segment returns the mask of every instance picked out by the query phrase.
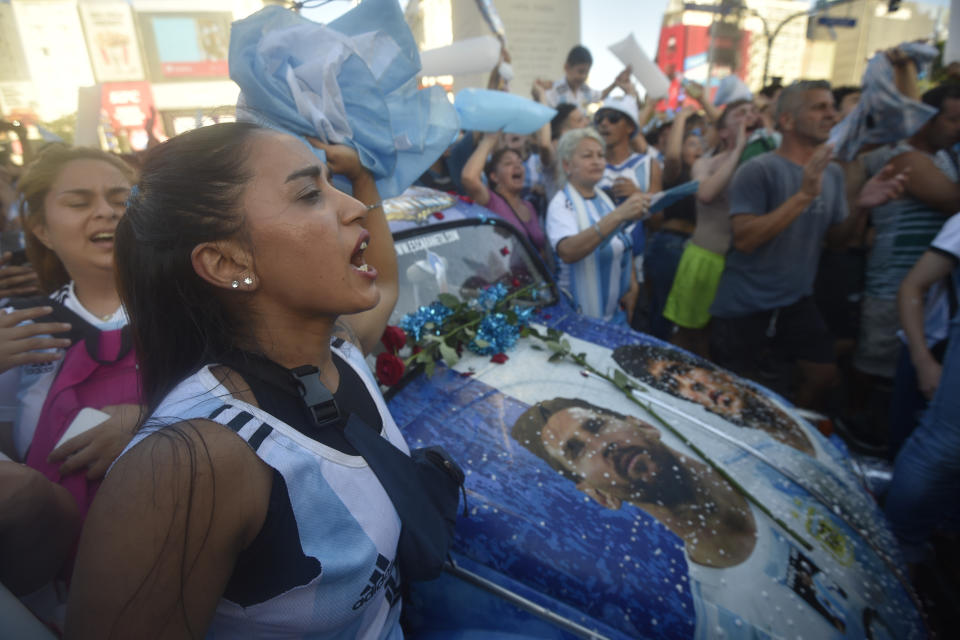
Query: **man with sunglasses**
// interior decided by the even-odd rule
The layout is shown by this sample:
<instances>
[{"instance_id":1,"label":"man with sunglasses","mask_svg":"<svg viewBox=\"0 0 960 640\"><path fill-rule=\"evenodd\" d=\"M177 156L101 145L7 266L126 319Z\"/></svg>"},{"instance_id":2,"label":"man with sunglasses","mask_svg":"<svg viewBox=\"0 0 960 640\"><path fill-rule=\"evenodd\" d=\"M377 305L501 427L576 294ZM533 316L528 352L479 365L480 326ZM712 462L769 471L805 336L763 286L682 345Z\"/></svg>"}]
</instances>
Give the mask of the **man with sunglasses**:
<instances>
[{"instance_id":1,"label":"man with sunglasses","mask_svg":"<svg viewBox=\"0 0 960 640\"><path fill-rule=\"evenodd\" d=\"M594 124L605 143L606 165L603 177L597 186L607 193L615 205L619 205L635 192L640 191L648 193L659 192L661 188L661 166L652 154L635 152L631 145L631 140L639 131L639 116L636 95L631 92L619 97L607 98L595 115ZM632 239L638 280L642 280L642 255L645 242L645 231L643 222L637 222L629 231Z\"/></svg>"}]
</instances>

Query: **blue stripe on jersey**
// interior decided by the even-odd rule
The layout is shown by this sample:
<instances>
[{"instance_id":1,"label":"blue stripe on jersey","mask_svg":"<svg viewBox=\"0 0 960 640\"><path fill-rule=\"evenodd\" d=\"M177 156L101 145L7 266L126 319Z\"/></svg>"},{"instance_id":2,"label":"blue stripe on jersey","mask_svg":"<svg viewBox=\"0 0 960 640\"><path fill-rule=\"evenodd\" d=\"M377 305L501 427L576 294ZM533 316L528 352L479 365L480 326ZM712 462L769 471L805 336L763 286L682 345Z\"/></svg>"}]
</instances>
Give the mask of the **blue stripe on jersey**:
<instances>
[{"instance_id":1,"label":"blue stripe on jersey","mask_svg":"<svg viewBox=\"0 0 960 640\"><path fill-rule=\"evenodd\" d=\"M630 246L630 238L621 230L609 235L591 254L571 265L562 263L561 268L575 300L585 315L613 320L619 311L619 300L629 287L631 254L627 250ZM564 193L571 203L581 231L598 222L615 207L605 194L598 190L596 197L585 199L569 184L564 187Z\"/></svg>"},{"instance_id":2,"label":"blue stripe on jersey","mask_svg":"<svg viewBox=\"0 0 960 640\"><path fill-rule=\"evenodd\" d=\"M641 190L646 191L650 189L650 167L653 160L650 155L634 153L622 163L616 165L607 163L603 177L598 184L599 188L605 189L611 187L614 181L620 177L626 177L635 183Z\"/></svg>"}]
</instances>

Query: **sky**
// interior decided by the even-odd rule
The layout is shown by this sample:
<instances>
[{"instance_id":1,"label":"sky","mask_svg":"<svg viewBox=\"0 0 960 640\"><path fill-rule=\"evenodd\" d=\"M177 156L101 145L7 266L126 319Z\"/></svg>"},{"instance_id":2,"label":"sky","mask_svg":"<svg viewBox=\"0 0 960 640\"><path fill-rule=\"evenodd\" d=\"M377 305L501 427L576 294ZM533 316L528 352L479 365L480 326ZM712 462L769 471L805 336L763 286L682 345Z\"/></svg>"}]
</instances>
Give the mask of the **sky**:
<instances>
[{"instance_id":1,"label":"sky","mask_svg":"<svg viewBox=\"0 0 960 640\"><path fill-rule=\"evenodd\" d=\"M623 39L633 31L639 44L652 60L656 54L663 13L668 0L580 0L582 42L591 52L594 58L589 84L595 87L606 87L622 68L621 62L607 50L608 45ZM303 14L316 21L327 22L347 11L352 5L351 0L335 0L317 9L305 10ZM941 6L950 6L950 0L921 0L926 4ZM402 6L406 6L408 0L398 0ZM557 78L563 70L557 69Z\"/></svg>"},{"instance_id":2,"label":"sky","mask_svg":"<svg viewBox=\"0 0 960 640\"><path fill-rule=\"evenodd\" d=\"M632 29L642 48L652 59L656 53L663 12L668 0L580 0L582 42L591 52L594 58L594 65L588 82L595 87L607 86L622 68L622 64L608 51L607 46L626 37ZM319 22L329 22L351 8L351 0L334 0L318 8L304 10L303 15ZM408 0L398 0L404 8ZM562 74L562 69L557 69L557 78Z\"/></svg>"}]
</instances>

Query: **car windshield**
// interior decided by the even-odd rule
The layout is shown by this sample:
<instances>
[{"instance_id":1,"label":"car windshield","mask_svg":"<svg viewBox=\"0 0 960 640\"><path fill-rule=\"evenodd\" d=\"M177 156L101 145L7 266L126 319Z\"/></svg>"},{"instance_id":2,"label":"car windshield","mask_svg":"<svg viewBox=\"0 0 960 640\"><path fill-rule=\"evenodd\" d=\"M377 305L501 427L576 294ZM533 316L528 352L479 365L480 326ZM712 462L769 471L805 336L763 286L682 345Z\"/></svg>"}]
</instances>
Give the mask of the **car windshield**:
<instances>
[{"instance_id":1,"label":"car windshield","mask_svg":"<svg viewBox=\"0 0 960 640\"><path fill-rule=\"evenodd\" d=\"M399 295L397 304L390 320L391 324L398 324L403 316L433 302L442 293L452 294L462 299L472 298L489 285L501 283L510 289L549 282L540 262L532 257L513 229L504 224L470 220L428 227L400 233L395 240L399 272ZM551 288L544 287L538 303L546 305L556 302Z\"/></svg>"}]
</instances>

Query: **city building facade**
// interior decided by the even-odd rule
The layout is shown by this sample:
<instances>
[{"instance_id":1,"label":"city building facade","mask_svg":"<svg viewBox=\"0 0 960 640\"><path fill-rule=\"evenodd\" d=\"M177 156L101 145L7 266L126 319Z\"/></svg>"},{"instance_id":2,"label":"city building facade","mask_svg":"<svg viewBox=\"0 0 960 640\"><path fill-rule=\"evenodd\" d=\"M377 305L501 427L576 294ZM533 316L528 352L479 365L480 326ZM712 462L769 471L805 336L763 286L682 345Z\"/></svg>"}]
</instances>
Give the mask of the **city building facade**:
<instances>
[{"instance_id":1,"label":"city building facade","mask_svg":"<svg viewBox=\"0 0 960 640\"><path fill-rule=\"evenodd\" d=\"M0 0L0 115L30 123L46 122L77 114L76 143L117 148L144 148L148 137L143 124L153 108L157 113L155 131L159 136L172 135L195 126L198 121L232 117L239 89L229 78L227 58L231 23L256 11L266 4L261 0L206 0L200 3L187 0Z\"/></svg>"}]
</instances>

